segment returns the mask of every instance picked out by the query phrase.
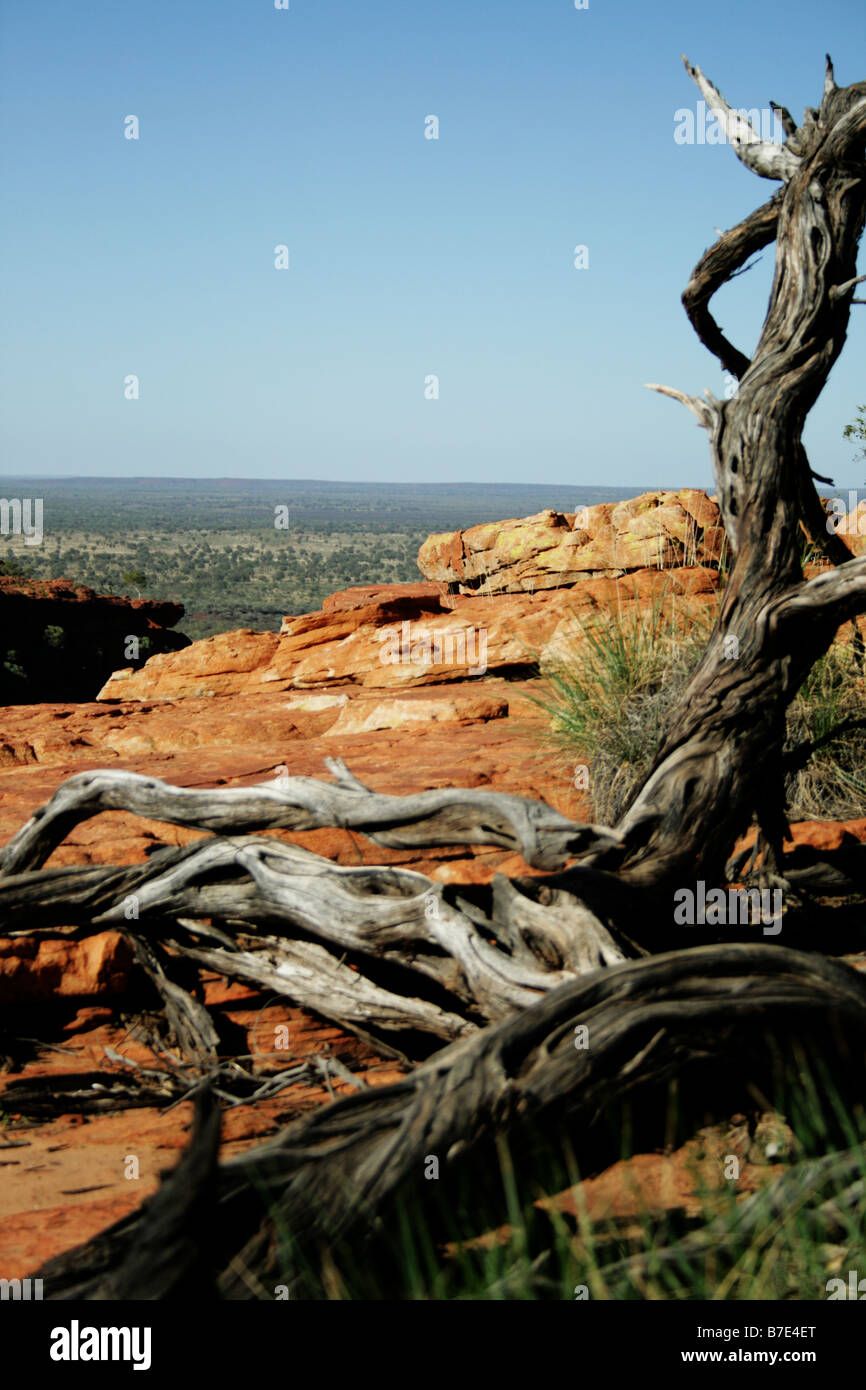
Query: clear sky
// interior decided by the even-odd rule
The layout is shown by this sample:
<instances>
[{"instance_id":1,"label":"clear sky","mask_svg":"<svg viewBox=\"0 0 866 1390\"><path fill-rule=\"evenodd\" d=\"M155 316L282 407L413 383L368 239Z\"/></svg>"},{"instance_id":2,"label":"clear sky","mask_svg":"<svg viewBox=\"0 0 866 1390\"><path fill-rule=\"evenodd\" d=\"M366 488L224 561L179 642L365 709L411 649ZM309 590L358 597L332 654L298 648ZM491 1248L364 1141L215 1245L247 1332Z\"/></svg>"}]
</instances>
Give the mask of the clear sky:
<instances>
[{"instance_id":1,"label":"clear sky","mask_svg":"<svg viewBox=\"0 0 866 1390\"><path fill-rule=\"evenodd\" d=\"M5 293L1 472L424 481L498 481L656 487L711 484L706 438L682 406L642 389L647 380L724 395L721 368L695 338L679 301L691 269L714 238L766 199L776 186L745 171L727 145L675 143L675 112L700 100L679 59L685 51L739 108L786 104L797 119L821 97L825 50L833 55L840 84L866 78L866 11L862 0L789 0L782 6L739 0L593 0L581 11L569 0L291 0L287 11L268 0L0 0L0 130L4 207L0 269ZM813 466L843 486L860 486L866 475L840 432L866 398L866 308L853 308L848 343L805 433ZM751 352L767 301L773 248L715 301L727 333ZM275 246L289 247L289 270L275 269ZM575 245L588 246L588 269L574 269ZM125 400L124 380L139 378L139 400ZM439 377L439 399L425 399L425 378ZM425 139L425 118L438 117L439 139ZM139 120L139 140L124 138L128 115Z\"/></svg>"}]
</instances>

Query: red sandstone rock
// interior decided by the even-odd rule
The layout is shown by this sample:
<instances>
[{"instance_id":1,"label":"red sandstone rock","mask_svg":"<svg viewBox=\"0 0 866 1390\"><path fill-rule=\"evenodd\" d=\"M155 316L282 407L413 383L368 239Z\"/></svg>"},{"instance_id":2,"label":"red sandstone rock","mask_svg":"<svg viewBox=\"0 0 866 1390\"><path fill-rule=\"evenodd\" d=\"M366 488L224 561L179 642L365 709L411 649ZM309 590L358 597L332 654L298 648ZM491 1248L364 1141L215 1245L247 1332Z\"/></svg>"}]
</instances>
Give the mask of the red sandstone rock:
<instances>
[{"instance_id":1,"label":"red sandstone rock","mask_svg":"<svg viewBox=\"0 0 866 1390\"><path fill-rule=\"evenodd\" d=\"M374 700L357 698L343 708L337 719L327 732L329 737L341 737L351 734L364 734L380 730L395 729L418 724L452 724L468 722L484 722L505 717L508 712L508 702L481 694L452 693L446 690L441 693L394 695Z\"/></svg>"},{"instance_id":2,"label":"red sandstone rock","mask_svg":"<svg viewBox=\"0 0 866 1390\"><path fill-rule=\"evenodd\" d=\"M611 612L666 596L675 598L687 616L689 600L702 606L713 600L719 581L715 570L694 566L675 570L643 569L620 579L605 577L587 580L566 590L466 598L451 612L429 593L408 596L403 585L393 597L384 586L378 601L361 607L286 618L279 634L243 631L224 634L194 644L181 652L151 659L139 672L116 672L100 692L99 700L143 700L188 698L246 692L259 701L267 692L354 686L394 689L457 681L522 667L529 675L540 658L560 649L565 636Z\"/></svg>"},{"instance_id":3,"label":"red sandstone rock","mask_svg":"<svg viewBox=\"0 0 866 1390\"><path fill-rule=\"evenodd\" d=\"M243 629L237 631L208 638L193 644L181 652L154 656L146 664L148 671L146 683L149 698L162 698L179 693L192 696L226 694L240 689L244 683L238 679L265 669L278 641L276 634ZM142 698L142 672L128 667L114 672L96 698L100 700ZM249 687L260 682L260 677L245 681Z\"/></svg>"},{"instance_id":4,"label":"red sandstone rock","mask_svg":"<svg viewBox=\"0 0 866 1390\"><path fill-rule=\"evenodd\" d=\"M861 556L866 554L866 499L859 502L848 514L842 517L835 529L855 556Z\"/></svg>"},{"instance_id":5,"label":"red sandstone rock","mask_svg":"<svg viewBox=\"0 0 866 1390\"><path fill-rule=\"evenodd\" d=\"M0 1003L22 1003L26 1001L46 1001L61 998L87 998L119 995L126 989L131 965L131 949L117 932L105 932L79 941L68 941L56 938L0 938Z\"/></svg>"},{"instance_id":6,"label":"red sandstone rock","mask_svg":"<svg viewBox=\"0 0 866 1390\"><path fill-rule=\"evenodd\" d=\"M388 598L407 598L445 607L448 606L448 584L427 582L389 585L385 584L359 586L353 586L328 596L323 602L322 611L327 613L364 607Z\"/></svg>"},{"instance_id":7,"label":"red sandstone rock","mask_svg":"<svg viewBox=\"0 0 866 1390\"><path fill-rule=\"evenodd\" d=\"M462 531L432 535L424 542L419 553L419 568L428 579L459 586L461 593L515 593L564 587L606 571L615 575L655 566L663 568L716 564L723 546L718 505L699 490L685 489L678 492L647 493L617 504L605 503L568 515L548 510L531 517L481 525Z\"/></svg>"}]
</instances>

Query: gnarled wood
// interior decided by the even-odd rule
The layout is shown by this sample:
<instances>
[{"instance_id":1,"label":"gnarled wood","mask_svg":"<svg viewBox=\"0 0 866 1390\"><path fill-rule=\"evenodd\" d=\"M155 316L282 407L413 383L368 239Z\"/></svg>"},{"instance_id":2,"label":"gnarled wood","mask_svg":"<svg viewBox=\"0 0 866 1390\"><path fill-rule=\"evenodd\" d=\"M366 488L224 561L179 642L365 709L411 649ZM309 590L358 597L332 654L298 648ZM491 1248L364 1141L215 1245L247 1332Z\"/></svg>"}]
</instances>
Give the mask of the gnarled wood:
<instances>
[{"instance_id":1,"label":"gnarled wood","mask_svg":"<svg viewBox=\"0 0 866 1390\"><path fill-rule=\"evenodd\" d=\"M804 584L798 553L798 525L801 518L814 535L823 511L801 441L802 426L844 344L860 239L866 214L866 82L843 89L828 81L820 108L782 147L767 145L739 120L700 71L685 64L709 104L721 110L738 158L757 173L784 181L779 194L716 243L698 265L683 298L701 340L740 378L736 395L704 409L723 520L735 558L716 627L702 661L673 716L652 772L617 829L628 845L621 871L636 885L694 881L696 874L717 881L736 837L756 814L777 858L785 828L780 770L785 710L812 664L829 646L841 622L866 610L866 565L850 559L833 574ZM776 270L763 330L750 362L725 339L706 308L712 294L773 234L776 241ZM589 862L616 864L622 859L599 849ZM840 543L828 547L834 560L842 559Z\"/></svg>"},{"instance_id":2,"label":"gnarled wood","mask_svg":"<svg viewBox=\"0 0 866 1390\"><path fill-rule=\"evenodd\" d=\"M697 948L621 965L556 989L530 1008L444 1049L397 1084L353 1094L288 1127L279 1136L221 1165L218 1175L213 1274L224 1297L247 1298L288 1278L278 1265L272 1237L275 1228L291 1232L298 1253L313 1260L319 1248L337 1240L354 1240L359 1252L375 1232L379 1218L401 1194L418 1184L427 1154L440 1155L445 1177L471 1163L474 1154L499 1131L570 1132L579 1164L583 1155L582 1135L601 1108L688 1069L718 1064L747 1077L756 1060L755 1039L762 1031L800 1034L816 1023L831 1025L852 1048L866 1043L866 981L849 966L768 944ZM45 1298L170 1297L170 1273L160 1293L152 1269L141 1268L140 1241L157 1233L164 1248L188 1248L189 1224L177 1195L185 1178L172 1175L159 1195L87 1245L48 1262L37 1272L45 1281ZM587 1026L589 1047L575 1048L575 1028ZM150 1294L134 1293L136 1269Z\"/></svg>"},{"instance_id":3,"label":"gnarled wood","mask_svg":"<svg viewBox=\"0 0 866 1390\"><path fill-rule=\"evenodd\" d=\"M68 778L45 806L41 807L0 852L0 877L39 867L76 824L103 811L122 809L148 818L220 833L282 828L297 831L339 826L362 833L384 847L400 849L462 844L489 845L517 851L534 867L555 869L590 846L616 847L617 835L605 828L574 822L542 803L502 793L471 790L431 790L404 797L380 795L366 788L339 759L327 759L326 764L338 780L333 784L307 777L281 778L249 788L197 789L175 787L148 776L104 769L80 773Z\"/></svg>"}]
</instances>

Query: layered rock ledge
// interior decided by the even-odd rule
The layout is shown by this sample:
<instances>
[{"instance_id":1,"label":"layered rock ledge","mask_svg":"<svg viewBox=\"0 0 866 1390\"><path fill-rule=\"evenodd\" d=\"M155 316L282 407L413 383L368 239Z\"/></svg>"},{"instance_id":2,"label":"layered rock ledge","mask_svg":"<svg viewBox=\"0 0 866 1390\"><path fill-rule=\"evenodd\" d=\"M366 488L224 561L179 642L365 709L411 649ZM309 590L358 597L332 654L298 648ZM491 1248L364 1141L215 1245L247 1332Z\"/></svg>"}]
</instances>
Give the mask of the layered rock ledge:
<instances>
[{"instance_id":1,"label":"layered rock ledge","mask_svg":"<svg viewBox=\"0 0 866 1390\"><path fill-rule=\"evenodd\" d=\"M420 548L418 564L426 579L447 584L460 593L509 593L566 587L590 578L619 576L644 569L719 565L725 554L725 536L716 502L700 490L686 489L678 491L652 492L618 503L599 504L570 514L547 510L528 518L513 519L430 536Z\"/></svg>"},{"instance_id":2,"label":"layered rock ledge","mask_svg":"<svg viewBox=\"0 0 866 1390\"><path fill-rule=\"evenodd\" d=\"M115 671L96 697L101 701L171 699L250 693L258 696L283 691L351 686L384 689L405 689L497 675L531 675L539 661L561 651L582 629L615 609L624 612L657 600L678 600L686 615L691 607L704 605L718 590L718 572L704 566L665 571L644 568L622 578L589 579L569 589L482 597L448 596L430 586L412 586L425 592L407 594L403 585L392 598L384 586L368 601L368 591L362 589L353 605L353 590L332 597L321 612L285 619L279 633L241 630L204 639L179 652L153 657L143 669Z\"/></svg>"}]
</instances>

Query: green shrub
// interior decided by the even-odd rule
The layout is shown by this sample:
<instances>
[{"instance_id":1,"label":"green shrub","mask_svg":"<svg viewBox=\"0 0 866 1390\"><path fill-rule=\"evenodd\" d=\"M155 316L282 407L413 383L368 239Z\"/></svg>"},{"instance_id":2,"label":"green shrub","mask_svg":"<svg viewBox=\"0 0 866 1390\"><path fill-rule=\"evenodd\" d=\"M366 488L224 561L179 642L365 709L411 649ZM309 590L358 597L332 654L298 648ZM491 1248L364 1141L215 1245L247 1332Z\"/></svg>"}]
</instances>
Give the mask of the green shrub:
<instances>
[{"instance_id":1,"label":"green shrub","mask_svg":"<svg viewBox=\"0 0 866 1390\"><path fill-rule=\"evenodd\" d=\"M11 649L2 654L2 672L17 681L27 681L27 673L19 661L18 655L15 651Z\"/></svg>"},{"instance_id":2,"label":"green shrub","mask_svg":"<svg viewBox=\"0 0 866 1390\"><path fill-rule=\"evenodd\" d=\"M785 787L787 812L794 818L855 818L866 813L866 686L856 651L850 644L836 643L812 668L788 710L788 739L786 745L790 769L786 775Z\"/></svg>"},{"instance_id":3,"label":"green shrub","mask_svg":"<svg viewBox=\"0 0 866 1390\"><path fill-rule=\"evenodd\" d=\"M579 630L564 644L561 657L541 662L541 673L548 689L537 702L550 714L553 745L571 758L580 756L589 762L591 798L594 818L608 825L616 823L645 779L663 737L671 711L695 669L710 633L710 616L683 621L674 604L656 600L649 609L632 606L626 614L616 609L595 625Z\"/></svg>"},{"instance_id":4,"label":"green shrub","mask_svg":"<svg viewBox=\"0 0 866 1390\"><path fill-rule=\"evenodd\" d=\"M645 609L616 610L591 627L577 630L558 658L540 663L546 690L536 702L550 715L549 742L570 759L584 759L589 765L592 814L601 823L613 825L621 818L652 766L673 709L694 673L711 632L712 613L682 617L671 600ZM785 807L790 818L850 819L866 813L866 684L854 647L838 642L812 668L787 713Z\"/></svg>"}]
</instances>

